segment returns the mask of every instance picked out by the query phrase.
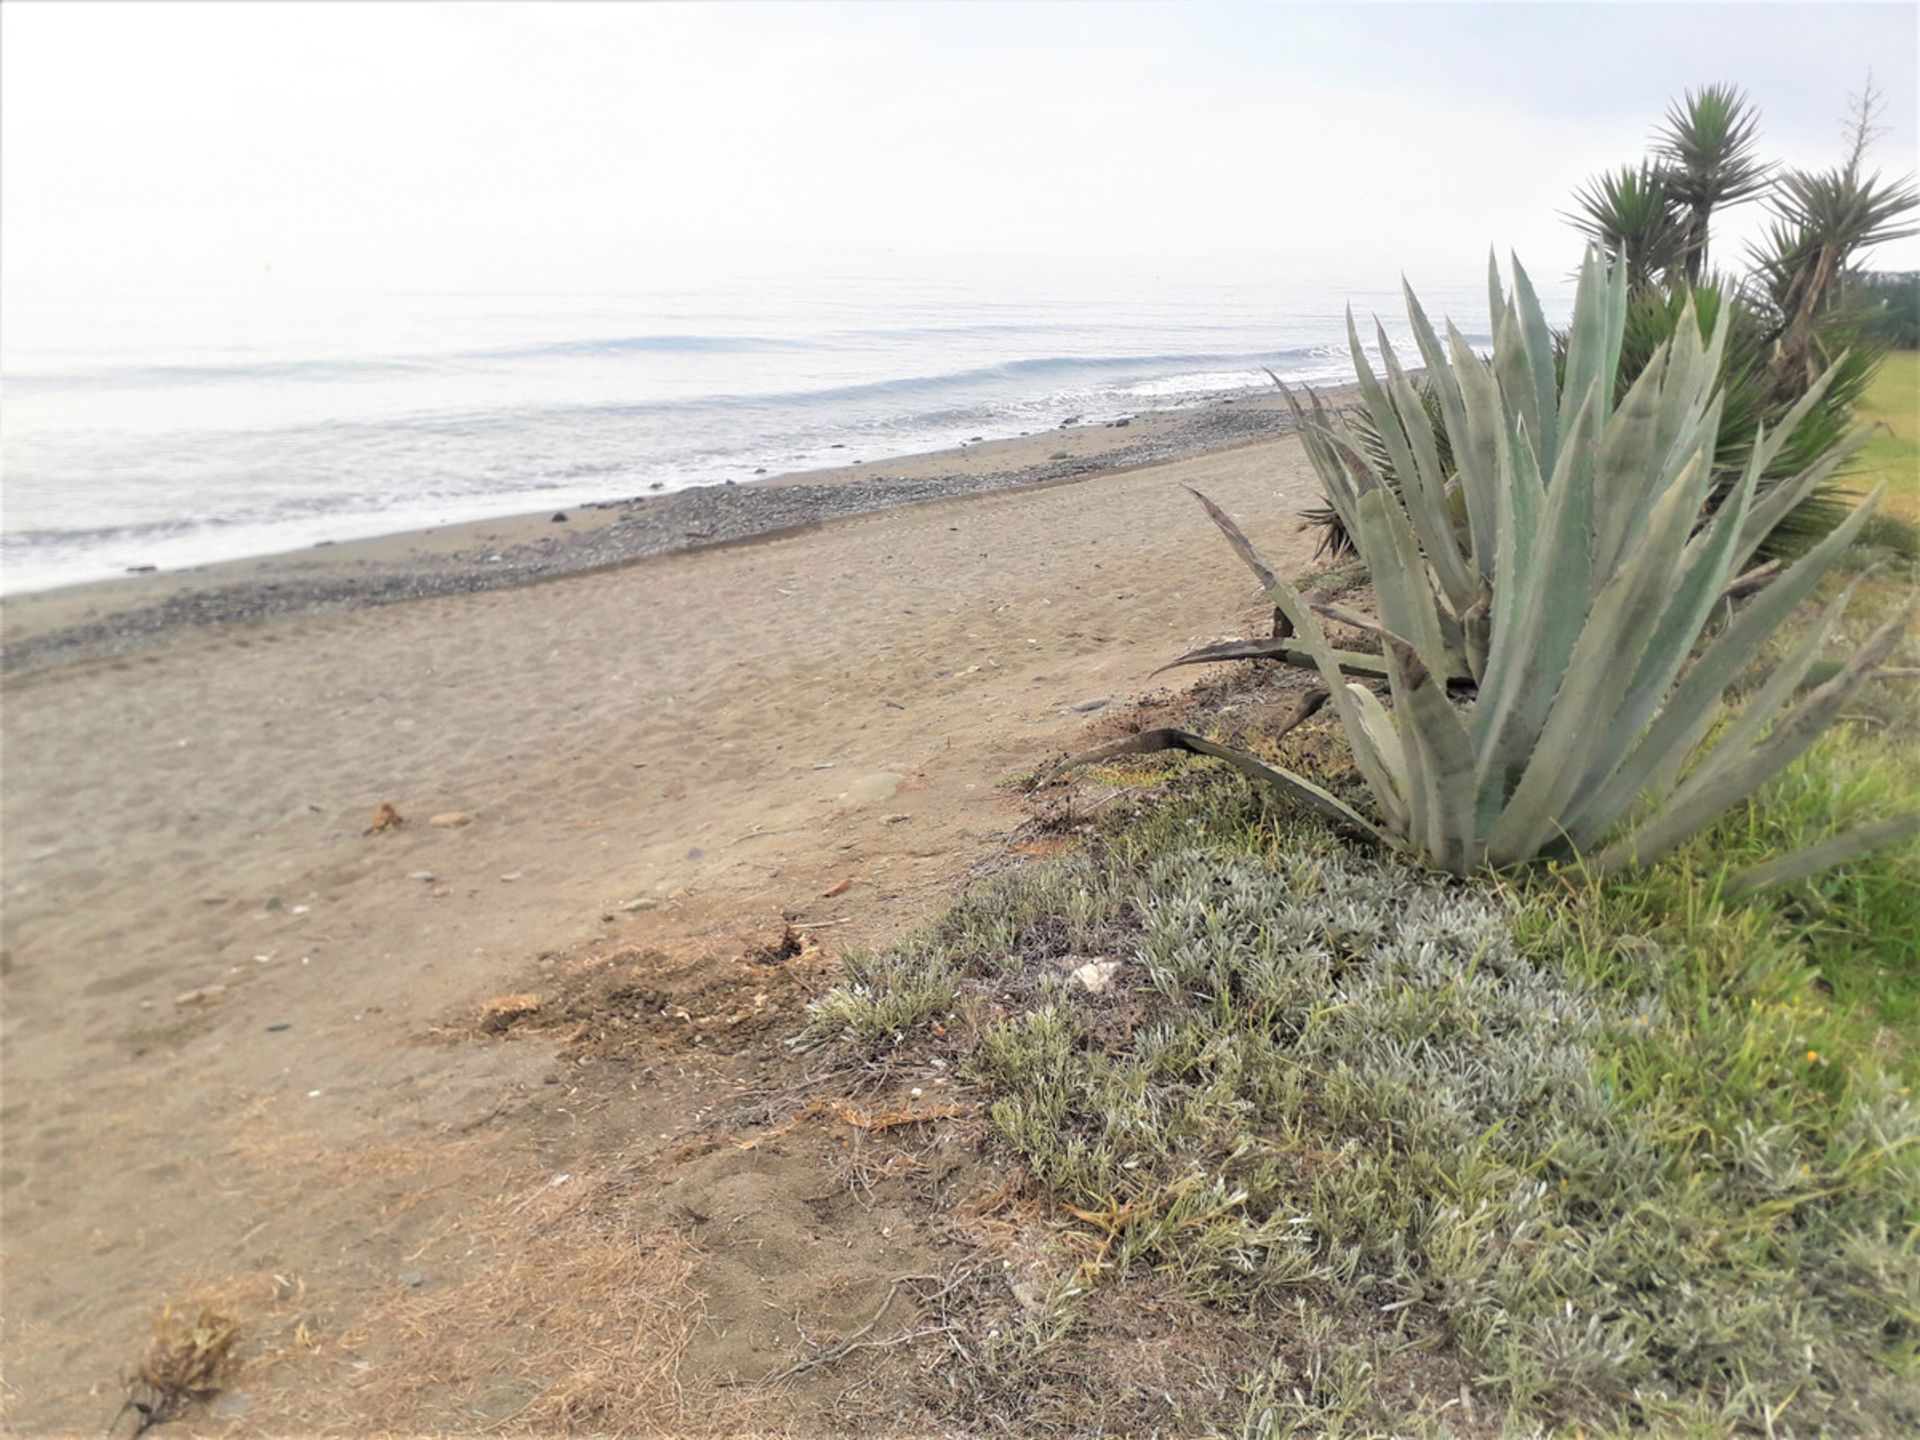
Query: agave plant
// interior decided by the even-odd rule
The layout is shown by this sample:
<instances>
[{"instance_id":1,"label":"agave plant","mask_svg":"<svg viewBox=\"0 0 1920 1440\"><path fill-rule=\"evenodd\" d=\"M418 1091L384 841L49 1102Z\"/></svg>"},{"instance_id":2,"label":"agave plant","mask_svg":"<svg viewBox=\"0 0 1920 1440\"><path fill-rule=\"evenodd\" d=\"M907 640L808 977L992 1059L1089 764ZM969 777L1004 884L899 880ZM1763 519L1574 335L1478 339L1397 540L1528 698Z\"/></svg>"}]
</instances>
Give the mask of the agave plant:
<instances>
[{"instance_id":1,"label":"agave plant","mask_svg":"<svg viewBox=\"0 0 1920 1440\"><path fill-rule=\"evenodd\" d=\"M1379 616L1354 615L1302 596L1215 505L1202 503L1298 630L1291 643L1317 664L1379 816L1377 825L1304 778L1196 737L1160 731L1163 743L1217 755L1348 823L1456 873L1578 852L1603 872L1658 858L1754 791L1802 752L1899 640L1905 616L1881 626L1830 680L1796 695L1847 603L1843 593L1718 735L1723 696L1864 526L1877 494L1729 614L1729 592L1767 534L1865 439L1864 432L1825 446L1796 476L1758 497L1757 480L1785 449L1833 375L1822 376L1775 430L1756 433L1742 477L1707 519L1723 400L1717 381L1729 323L1726 310L1706 335L1692 312L1616 399L1628 303L1627 272L1590 251L1582 269L1562 368L1533 286L1516 260L1511 296L1492 286L1494 353L1484 362L1450 324L1444 344L1409 289L1407 310L1458 471L1442 468L1419 394L1380 331L1384 378L1376 376L1350 317L1350 345L1369 420L1403 483L1386 486L1351 427L1314 401L1293 404L1308 454L1374 579ZM1321 615L1377 633L1385 651L1374 667L1358 666L1327 643ZM1450 679L1473 680L1475 697L1464 711L1448 695ZM1351 676L1384 670L1392 705Z\"/></svg>"}]
</instances>

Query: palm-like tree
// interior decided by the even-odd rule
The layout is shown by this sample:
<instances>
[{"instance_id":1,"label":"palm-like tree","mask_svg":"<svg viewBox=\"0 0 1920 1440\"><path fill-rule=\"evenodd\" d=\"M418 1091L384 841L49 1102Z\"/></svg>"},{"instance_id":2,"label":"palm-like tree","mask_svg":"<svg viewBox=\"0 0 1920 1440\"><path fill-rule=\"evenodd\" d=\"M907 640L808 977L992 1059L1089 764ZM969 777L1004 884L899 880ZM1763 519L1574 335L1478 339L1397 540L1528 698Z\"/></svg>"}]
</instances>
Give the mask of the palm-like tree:
<instances>
[{"instance_id":1,"label":"palm-like tree","mask_svg":"<svg viewBox=\"0 0 1920 1440\"><path fill-rule=\"evenodd\" d=\"M1629 289L1639 293L1674 271L1685 262L1689 238L1687 219L1661 168L1647 161L1597 175L1574 193L1577 209L1567 213L1567 218L1617 262L1627 265Z\"/></svg>"},{"instance_id":2,"label":"palm-like tree","mask_svg":"<svg viewBox=\"0 0 1920 1440\"><path fill-rule=\"evenodd\" d=\"M1800 429L1821 443L1842 433L1878 359L1844 304L1858 256L1873 245L1917 232L1907 221L1920 202L1911 179L1889 182L1865 170L1865 155L1876 133L1880 101L1871 79L1853 103L1846 163L1830 171L1774 168L1756 158L1757 117L1746 97L1734 86L1712 85L1689 91L1669 108L1646 159L1598 175L1577 190L1568 220L1625 267L1633 303L1619 377L1624 388L1674 332L1691 296L1705 325L1724 303L1733 313L1721 380L1726 401L1715 469L1723 494L1744 465L1756 425L1774 429L1843 351L1850 356ZM1746 277L1716 276L1708 267L1711 222L1717 211L1763 196L1773 215ZM1786 553L1811 543L1846 515L1843 493L1834 486L1814 494L1767 537L1772 552ZM1338 516L1328 505L1305 513L1309 524L1325 527L1321 549L1338 555L1348 547ZM1762 489L1804 467L1795 454L1783 453L1759 482ZM1393 483L1392 461L1381 442L1372 458L1377 472ZM1364 417L1354 424L1364 444L1370 436Z\"/></svg>"},{"instance_id":3,"label":"palm-like tree","mask_svg":"<svg viewBox=\"0 0 1920 1440\"><path fill-rule=\"evenodd\" d=\"M1772 199L1773 219L1752 252L1757 283L1780 318L1771 369L1778 387L1803 390L1824 365L1821 326L1844 302L1852 257L1871 246L1920 233L1920 227L1907 222L1920 200L1912 180L1890 182L1863 171L1858 148L1846 165L1827 171L1788 171L1779 178Z\"/></svg>"},{"instance_id":4,"label":"palm-like tree","mask_svg":"<svg viewBox=\"0 0 1920 1440\"><path fill-rule=\"evenodd\" d=\"M1729 85L1708 85L1673 103L1656 137L1655 149L1665 190L1680 212L1685 236L1682 270L1688 285L1698 285L1706 272L1710 222L1714 212L1754 198L1766 189L1772 168L1755 157L1759 120L1743 93Z\"/></svg>"}]
</instances>

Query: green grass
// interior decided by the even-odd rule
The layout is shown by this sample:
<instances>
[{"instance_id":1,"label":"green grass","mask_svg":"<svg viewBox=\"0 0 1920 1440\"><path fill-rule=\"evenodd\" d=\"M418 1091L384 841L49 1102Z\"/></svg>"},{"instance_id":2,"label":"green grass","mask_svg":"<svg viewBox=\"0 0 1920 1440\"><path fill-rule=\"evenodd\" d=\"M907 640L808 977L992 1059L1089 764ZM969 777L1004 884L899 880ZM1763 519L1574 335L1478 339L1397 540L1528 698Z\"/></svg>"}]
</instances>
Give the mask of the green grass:
<instances>
[{"instance_id":1,"label":"green grass","mask_svg":"<svg viewBox=\"0 0 1920 1440\"><path fill-rule=\"evenodd\" d=\"M1920 351L1898 351L1887 354L1855 414L1855 423L1882 427L1862 450L1856 468L1848 475L1849 483L1865 490L1884 482L1888 488L1884 504L1886 513L1913 525L1920 525Z\"/></svg>"}]
</instances>

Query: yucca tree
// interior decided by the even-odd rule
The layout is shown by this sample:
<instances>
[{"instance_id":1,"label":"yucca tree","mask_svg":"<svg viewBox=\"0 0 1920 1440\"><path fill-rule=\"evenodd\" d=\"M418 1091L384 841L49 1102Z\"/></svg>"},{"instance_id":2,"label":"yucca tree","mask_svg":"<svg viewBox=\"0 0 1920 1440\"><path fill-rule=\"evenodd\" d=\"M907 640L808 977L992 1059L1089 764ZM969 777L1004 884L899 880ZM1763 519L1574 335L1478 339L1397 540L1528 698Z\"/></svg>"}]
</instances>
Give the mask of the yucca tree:
<instances>
[{"instance_id":1,"label":"yucca tree","mask_svg":"<svg viewBox=\"0 0 1920 1440\"><path fill-rule=\"evenodd\" d=\"M1858 149L1846 165L1827 171L1789 171L1781 176L1771 201L1772 219L1751 252L1759 289L1778 316L1770 372L1776 390L1786 392L1803 387L1821 367L1827 350L1822 330L1836 316L1845 321L1843 310L1855 257L1872 246L1920 232L1909 220L1920 200L1912 180L1894 182L1863 171Z\"/></svg>"},{"instance_id":2,"label":"yucca tree","mask_svg":"<svg viewBox=\"0 0 1920 1440\"><path fill-rule=\"evenodd\" d=\"M1680 276L1690 286L1699 286L1707 270L1711 220L1715 212L1757 197L1767 186L1771 167L1755 158L1759 120L1745 96L1733 86L1711 85L1687 92L1683 100L1674 102L1654 140L1663 187L1681 213L1684 242Z\"/></svg>"},{"instance_id":3,"label":"yucca tree","mask_svg":"<svg viewBox=\"0 0 1920 1440\"><path fill-rule=\"evenodd\" d=\"M1654 163L1644 162L1597 175L1575 192L1576 209L1566 216L1584 235L1624 268L1630 290L1638 292L1685 268L1690 250L1691 218L1668 185L1665 171Z\"/></svg>"},{"instance_id":4,"label":"yucca tree","mask_svg":"<svg viewBox=\"0 0 1920 1440\"><path fill-rule=\"evenodd\" d=\"M1196 737L1161 731L1158 743L1220 756L1349 824L1457 873L1576 853L1604 872L1658 858L1740 801L1798 756L1899 640L1906 617L1885 624L1826 682L1795 698L1847 602L1843 593L1715 738L1723 696L1866 524L1873 502L1861 506L1726 619L1728 591L1770 531L1865 438L1861 433L1824 446L1797 476L1760 497L1758 478L1785 449L1833 376L1823 376L1778 427L1756 432L1742 477L1716 510L1710 510L1715 447L1725 403L1718 381L1731 321L1725 308L1705 334L1692 308L1622 394L1617 387L1629 307L1627 273L1590 252L1582 270L1563 363L1525 270L1514 262L1512 294L1492 288L1494 356L1483 361L1450 324L1444 343L1409 290L1408 315L1458 468L1452 476L1440 464L1422 399L1381 332L1379 377L1349 317L1350 346L1368 417L1403 483L1386 485L1351 427L1309 398L1294 408L1308 454L1374 579L1378 616L1355 615L1301 595L1216 506L1206 508L1297 629L1296 644L1317 664L1378 814L1372 821L1299 776ZM1379 635L1391 709L1325 639L1322 614ZM1461 710L1448 693L1452 678L1475 681L1473 702Z\"/></svg>"}]
</instances>

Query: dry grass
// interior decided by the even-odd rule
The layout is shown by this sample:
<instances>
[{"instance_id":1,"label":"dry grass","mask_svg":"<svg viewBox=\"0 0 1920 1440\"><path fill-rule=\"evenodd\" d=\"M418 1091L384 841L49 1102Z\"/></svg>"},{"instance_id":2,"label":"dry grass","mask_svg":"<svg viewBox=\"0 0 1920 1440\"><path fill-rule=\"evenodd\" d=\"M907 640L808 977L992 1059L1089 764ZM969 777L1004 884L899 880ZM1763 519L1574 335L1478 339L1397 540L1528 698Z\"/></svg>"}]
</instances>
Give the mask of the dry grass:
<instances>
[{"instance_id":1,"label":"dry grass","mask_svg":"<svg viewBox=\"0 0 1920 1440\"><path fill-rule=\"evenodd\" d=\"M703 1307L690 1282L699 1262L693 1244L615 1183L543 1185L458 1221L458 1238L490 1257L456 1284L398 1293L366 1315L363 1341L381 1357L346 1398L355 1427L417 1433L449 1431L536 1434L568 1432L723 1433L731 1428L712 1393L690 1393L679 1381L679 1364Z\"/></svg>"},{"instance_id":2,"label":"dry grass","mask_svg":"<svg viewBox=\"0 0 1920 1440\"><path fill-rule=\"evenodd\" d=\"M128 1397L114 1425L130 1415L134 1417L133 1436L182 1417L193 1405L207 1401L219 1393L236 1367L234 1351L240 1332L235 1320L202 1306L190 1321L169 1306L156 1323L149 1348L128 1384Z\"/></svg>"}]
</instances>

